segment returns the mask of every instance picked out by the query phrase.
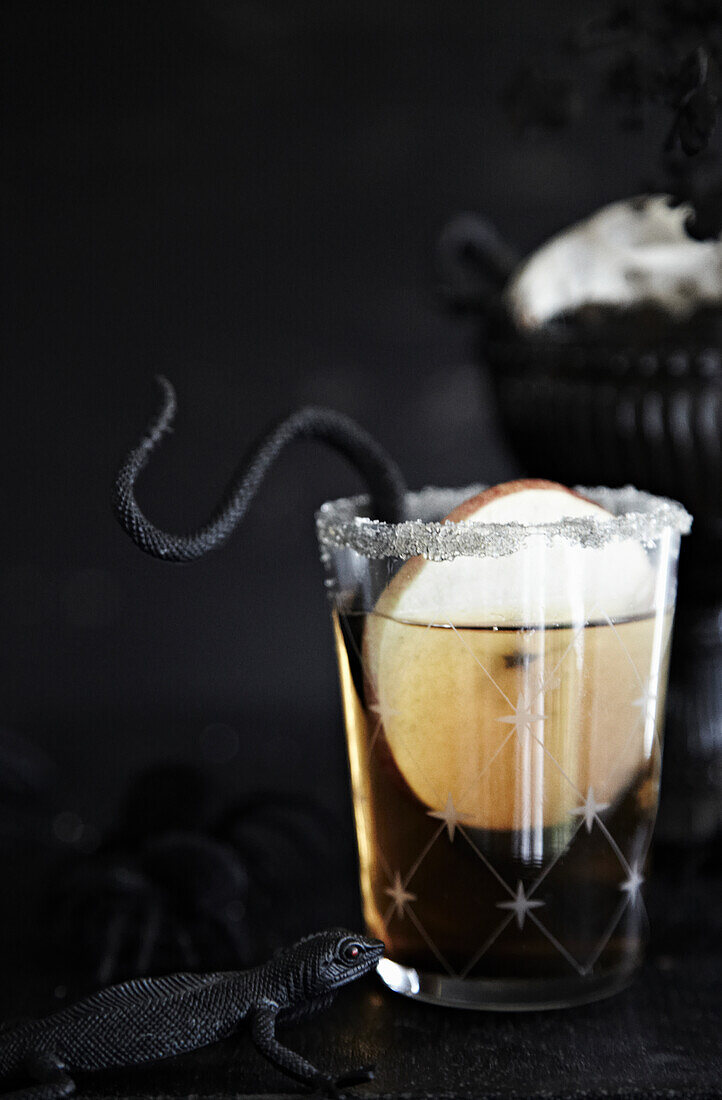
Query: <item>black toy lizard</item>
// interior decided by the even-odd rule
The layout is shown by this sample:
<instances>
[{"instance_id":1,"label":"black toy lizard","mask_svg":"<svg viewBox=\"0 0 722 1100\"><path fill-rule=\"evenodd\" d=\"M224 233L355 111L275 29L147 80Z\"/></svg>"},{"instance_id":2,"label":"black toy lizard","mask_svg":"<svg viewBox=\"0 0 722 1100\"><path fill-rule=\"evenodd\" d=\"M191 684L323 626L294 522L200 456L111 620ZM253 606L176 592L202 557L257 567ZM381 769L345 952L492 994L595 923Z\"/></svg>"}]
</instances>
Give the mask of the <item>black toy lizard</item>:
<instances>
[{"instance_id":1,"label":"black toy lizard","mask_svg":"<svg viewBox=\"0 0 722 1100\"><path fill-rule=\"evenodd\" d=\"M165 977L137 979L105 989L44 1019L22 1023L0 1034L0 1079L19 1079L24 1074L39 1083L6 1095L14 1100L58 1100L75 1092L73 1073L108 1069L155 1061L200 1048L231 1034L245 1018L250 1021L251 1035L258 1050L280 1070L313 1089L336 1096L336 1090L372 1079L371 1069L362 1069L334 1079L318 1070L298 1054L283 1046L274 1035L277 1021L297 1019L329 1004L336 990L373 969L383 952L383 943L339 929L308 936L259 967L243 971L204 974L180 973Z\"/></svg>"}]
</instances>

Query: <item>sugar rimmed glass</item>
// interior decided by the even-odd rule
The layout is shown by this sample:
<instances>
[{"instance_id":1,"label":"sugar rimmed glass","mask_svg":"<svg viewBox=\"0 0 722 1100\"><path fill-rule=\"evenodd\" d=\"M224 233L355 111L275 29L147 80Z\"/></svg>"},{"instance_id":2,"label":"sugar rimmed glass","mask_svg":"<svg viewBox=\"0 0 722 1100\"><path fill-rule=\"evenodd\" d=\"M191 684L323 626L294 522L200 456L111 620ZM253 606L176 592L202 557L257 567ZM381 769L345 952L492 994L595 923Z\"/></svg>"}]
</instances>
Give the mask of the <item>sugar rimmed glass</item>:
<instances>
[{"instance_id":1,"label":"sugar rimmed glass","mask_svg":"<svg viewBox=\"0 0 722 1100\"><path fill-rule=\"evenodd\" d=\"M517 1009L564 1006L596 999L626 986L642 961L647 932L643 893L659 789L661 734L680 537L692 522L681 505L630 489L581 491L612 514L533 525L439 522L480 486L456 490L429 489L406 497L407 521L392 525L371 520L365 497L329 502L318 511L317 528L331 604L349 755L364 912L369 931L387 943L378 973L391 989L417 998L470 1008Z\"/></svg>"}]
</instances>

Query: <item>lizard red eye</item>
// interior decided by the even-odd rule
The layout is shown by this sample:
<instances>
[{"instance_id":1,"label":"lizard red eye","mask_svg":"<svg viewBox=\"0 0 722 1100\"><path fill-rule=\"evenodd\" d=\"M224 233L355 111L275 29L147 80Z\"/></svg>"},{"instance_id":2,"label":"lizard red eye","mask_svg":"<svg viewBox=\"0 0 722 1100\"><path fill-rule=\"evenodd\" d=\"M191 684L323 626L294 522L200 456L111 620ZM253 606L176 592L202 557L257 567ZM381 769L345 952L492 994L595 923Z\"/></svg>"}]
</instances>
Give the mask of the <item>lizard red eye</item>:
<instances>
[{"instance_id":1,"label":"lizard red eye","mask_svg":"<svg viewBox=\"0 0 722 1100\"><path fill-rule=\"evenodd\" d=\"M360 954L360 946L356 943L348 943L341 949L341 955L344 960L350 962L356 960Z\"/></svg>"},{"instance_id":2,"label":"lizard red eye","mask_svg":"<svg viewBox=\"0 0 722 1100\"><path fill-rule=\"evenodd\" d=\"M349 953L349 954L351 958L355 958L359 955L359 951L358 947L353 946L355 947L350 948Z\"/></svg>"}]
</instances>

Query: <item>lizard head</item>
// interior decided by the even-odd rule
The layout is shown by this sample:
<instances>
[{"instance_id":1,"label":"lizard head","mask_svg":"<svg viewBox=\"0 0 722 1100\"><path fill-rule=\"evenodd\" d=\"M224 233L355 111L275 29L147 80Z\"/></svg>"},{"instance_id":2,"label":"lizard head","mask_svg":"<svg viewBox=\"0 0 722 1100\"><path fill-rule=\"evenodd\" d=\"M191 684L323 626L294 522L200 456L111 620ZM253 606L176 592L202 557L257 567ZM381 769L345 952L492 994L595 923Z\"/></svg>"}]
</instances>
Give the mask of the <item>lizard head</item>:
<instances>
[{"instance_id":1,"label":"lizard head","mask_svg":"<svg viewBox=\"0 0 722 1100\"><path fill-rule=\"evenodd\" d=\"M304 961L303 983L307 994L311 998L325 994L358 978L375 968L384 951L383 941L368 938L344 929L334 929L310 936L302 942Z\"/></svg>"}]
</instances>

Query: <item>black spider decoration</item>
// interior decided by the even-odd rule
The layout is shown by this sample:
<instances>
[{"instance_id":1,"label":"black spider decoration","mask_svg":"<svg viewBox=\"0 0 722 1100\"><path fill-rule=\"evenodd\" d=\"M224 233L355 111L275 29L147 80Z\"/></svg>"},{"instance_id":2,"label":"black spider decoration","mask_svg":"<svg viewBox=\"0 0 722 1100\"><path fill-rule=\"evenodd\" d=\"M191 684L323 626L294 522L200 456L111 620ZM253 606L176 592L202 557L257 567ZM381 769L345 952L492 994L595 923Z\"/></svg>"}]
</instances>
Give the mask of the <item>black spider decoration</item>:
<instances>
[{"instance_id":1,"label":"black spider decoration","mask_svg":"<svg viewBox=\"0 0 722 1100\"><path fill-rule=\"evenodd\" d=\"M310 801L265 793L241 802L219 820L199 772L178 766L155 769L140 776L131 786L122 809L120 826L92 855L76 855L64 869L51 899L56 941L63 950L75 952L78 962L103 984L149 972L204 968L210 970L248 966L284 939L287 921L282 915L297 885L298 871L325 859L324 842L330 831L318 807Z\"/></svg>"},{"instance_id":2,"label":"black spider decoration","mask_svg":"<svg viewBox=\"0 0 722 1100\"><path fill-rule=\"evenodd\" d=\"M149 838L135 849L112 847L80 861L65 879L55 903L57 916L56 932L62 946L73 948L98 982L103 984L135 975L176 969L219 968L232 961L247 966L251 956L250 934L245 917L248 882L239 854L203 834L176 832Z\"/></svg>"},{"instance_id":3,"label":"black spider decoration","mask_svg":"<svg viewBox=\"0 0 722 1100\"><path fill-rule=\"evenodd\" d=\"M533 127L552 129L571 123L582 114L585 104L601 99L617 107L621 126L640 130L647 120L646 107L670 111L673 117L663 148L663 164L666 171L670 152L679 147L686 157L696 157L709 147L716 124L718 97L722 76L722 6L715 0L614 0L600 9L594 5L591 16L581 16L574 30L566 33L551 73L545 73L536 60L534 69L515 76L503 99L510 117L518 129Z\"/></svg>"},{"instance_id":4,"label":"black spider decoration","mask_svg":"<svg viewBox=\"0 0 722 1100\"><path fill-rule=\"evenodd\" d=\"M675 113L673 122L667 138L666 149L672 149L678 141L684 153L691 157L706 149L716 125L717 111L717 97L711 90L709 84L709 58L704 48L698 47L685 60L675 78L671 98L671 105Z\"/></svg>"}]
</instances>

